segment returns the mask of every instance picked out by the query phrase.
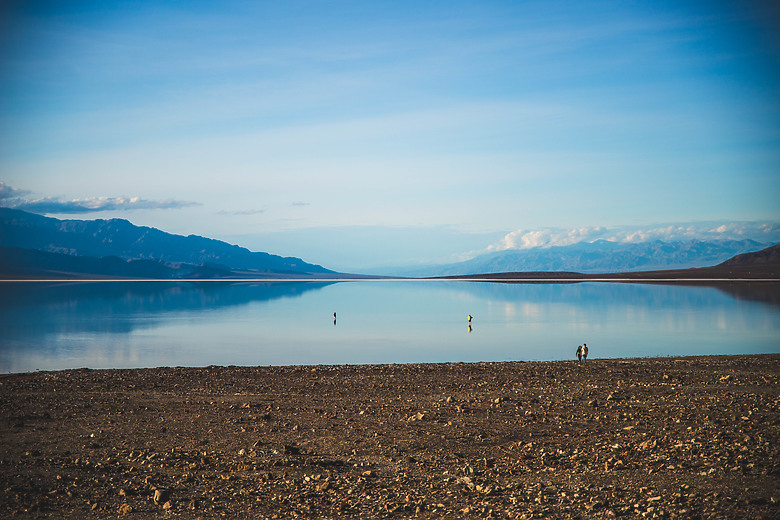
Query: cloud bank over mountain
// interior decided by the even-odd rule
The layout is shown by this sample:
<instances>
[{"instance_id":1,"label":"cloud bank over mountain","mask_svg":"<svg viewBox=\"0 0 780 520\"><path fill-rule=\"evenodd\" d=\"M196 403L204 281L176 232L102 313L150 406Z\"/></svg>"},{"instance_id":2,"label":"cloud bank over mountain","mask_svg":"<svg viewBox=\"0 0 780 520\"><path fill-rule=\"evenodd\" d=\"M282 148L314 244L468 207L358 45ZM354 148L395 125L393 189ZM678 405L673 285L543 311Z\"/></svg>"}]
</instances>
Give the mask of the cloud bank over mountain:
<instances>
[{"instance_id":1,"label":"cloud bank over mountain","mask_svg":"<svg viewBox=\"0 0 780 520\"><path fill-rule=\"evenodd\" d=\"M764 243L780 243L780 222L764 222L709 222L679 223L631 227L625 226L609 228L599 226L567 229L553 228L516 230L507 234L498 242L487 247L487 252L568 246L583 242L590 243L600 240L622 244L633 244L658 240L663 241L705 240L710 241L751 239Z\"/></svg>"}]
</instances>

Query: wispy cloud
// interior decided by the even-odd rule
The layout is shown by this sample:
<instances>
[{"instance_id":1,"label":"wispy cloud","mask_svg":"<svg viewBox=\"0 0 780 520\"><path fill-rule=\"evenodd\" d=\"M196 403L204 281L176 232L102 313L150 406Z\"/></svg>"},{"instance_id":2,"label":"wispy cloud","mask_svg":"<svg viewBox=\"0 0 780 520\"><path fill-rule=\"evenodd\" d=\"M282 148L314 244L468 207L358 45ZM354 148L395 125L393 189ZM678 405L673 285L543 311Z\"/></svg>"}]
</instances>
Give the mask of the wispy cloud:
<instances>
[{"instance_id":1,"label":"wispy cloud","mask_svg":"<svg viewBox=\"0 0 780 520\"><path fill-rule=\"evenodd\" d=\"M11 187L0 181L0 199L2 206L42 214L75 214L108 211L124 211L146 209L175 209L201 205L197 202L170 199L162 200L149 200L138 197L91 197L66 200L56 197L47 197L35 199L28 199L24 197L30 192Z\"/></svg>"},{"instance_id":2,"label":"wispy cloud","mask_svg":"<svg viewBox=\"0 0 780 520\"><path fill-rule=\"evenodd\" d=\"M232 211L222 210L217 213L221 215L242 216L247 216L252 215L261 214L265 213L265 209L249 209L247 210L238 210Z\"/></svg>"},{"instance_id":3,"label":"wispy cloud","mask_svg":"<svg viewBox=\"0 0 780 520\"><path fill-rule=\"evenodd\" d=\"M23 190L9 186L0 180L0 201L8 199L14 199L19 198L29 193L29 191Z\"/></svg>"},{"instance_id":4,"label":"wispy cloud","mask_svg":"<svg viewBox=\"0 0 780 520\"><path fill-rule=\"evenodd\" d=\"M582 242L593 242L597 240L603 240L620 243L635 243L656 240L669 241L692 240L734 240L749 239L769 243L780 243L780 222L706 222L666 224L650 226L622 227L607 228L603 227L584 227L567 229L561 228L547 228L532 230L523 229L510 232L498 242L489 246L488 251L499 251L513 249L522 249L543 248L569 245Z\"/></svg>"}]
</instances>

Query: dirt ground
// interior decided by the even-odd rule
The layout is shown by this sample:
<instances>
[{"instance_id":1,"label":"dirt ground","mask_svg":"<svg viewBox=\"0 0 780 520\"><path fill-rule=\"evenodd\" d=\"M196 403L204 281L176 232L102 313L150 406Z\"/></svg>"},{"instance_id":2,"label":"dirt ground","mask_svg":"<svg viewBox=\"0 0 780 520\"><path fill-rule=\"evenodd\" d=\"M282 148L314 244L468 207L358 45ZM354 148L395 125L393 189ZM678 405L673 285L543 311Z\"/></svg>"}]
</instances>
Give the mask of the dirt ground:
<instances>
[{"instance_id":1,"label":"dirt ground","mask_svg":"<svg viewBox=\"0 0 780 520\"><path fill-rule=\"evenodd\" d=\"M168 368L133 370L79 370L0 375L0 517L5 518L510 518L780 518L780 355L670 358L557 362L344 366Z\"/></svg>"}]
</instances>

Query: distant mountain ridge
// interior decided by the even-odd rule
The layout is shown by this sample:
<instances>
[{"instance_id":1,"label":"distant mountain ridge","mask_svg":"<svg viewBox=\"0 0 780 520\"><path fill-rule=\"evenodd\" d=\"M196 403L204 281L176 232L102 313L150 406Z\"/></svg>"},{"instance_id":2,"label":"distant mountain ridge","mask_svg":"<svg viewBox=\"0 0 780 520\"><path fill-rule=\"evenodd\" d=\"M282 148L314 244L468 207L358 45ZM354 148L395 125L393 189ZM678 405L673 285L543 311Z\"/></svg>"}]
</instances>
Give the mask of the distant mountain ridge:
<instances>
[{"instance_id":1,"label":"distant mountain ridge","mask_svg":"<svg viewBox=\"0 0 780 520\"><path fill-rule=\"evenodd\" d=\"M167 233L155 228L136 226L124 219L96 220L61 220L8 208L0 208L0 246L7 249L2 253L6 259L13 253L15 259L30 258L51 269L58 261L72 264L72 257L99 259L111 257L125 261L150 261L161 265L139 264L132 271L146 272L164 277L195 271L197 267L206 272L239 270L261 273L333 273L322 266L305 262L299 258L278 256L263 252L253 252L239 246L195 235L184 236ZM35 255L30 250L59 255L63 257ZM85 260L74 267L87 270L89 263ZM111 269L104 260L105 274L110 274ZM128 267L113 263L122 271Z\"/></svg>"},{"instance_id":2,"label":"distant mountain ridge","mask_svg":"<svg viewBox=\"0 0 780 520\"><path fill-rule=\"evenodd\" d=\"M0 208L0 274L6 277L111 276L138 278L233 278L263 276L297 276L337 274L321 266L305 262L299 258L278 256L195 235L184 236L167 233L155 228L136 226L124 219L98 220L60 220L9 208ZM418 268L413 271L389 270L384 275L427 277L501 273L584 274L646 272L710 267L720 265L742 269L746 266L765 264L777 265L780 251L765 244L751 240L696 241L619 243L602 240L565 246L503 251L486 254L461 263Z\"/></svg>"},{"instance_id":3,"label":"distant mountain ridge","mask_svg":"<svg viewBox=\"0 0 780 520\"><path fill-rule=\"evenodd\" d=\"M404 274L422 276L442 276L515 272L560 272L605 273L665 270L714 266L739 254L758 251L770 245L751 240L702 241L698 240L666 242L658 240L640 243L619 243L601 240L590 243L586 242L571 245L521 250L509 250L481 255L465 262L419 269Z\"/></svg>"}]
</instances>

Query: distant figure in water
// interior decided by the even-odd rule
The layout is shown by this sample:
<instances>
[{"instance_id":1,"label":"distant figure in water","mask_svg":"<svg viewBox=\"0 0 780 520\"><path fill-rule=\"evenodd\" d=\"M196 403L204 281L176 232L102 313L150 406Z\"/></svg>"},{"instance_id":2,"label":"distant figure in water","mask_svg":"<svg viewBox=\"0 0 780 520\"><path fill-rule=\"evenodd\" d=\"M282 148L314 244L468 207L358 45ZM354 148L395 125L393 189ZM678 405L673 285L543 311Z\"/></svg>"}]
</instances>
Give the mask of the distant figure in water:
<instances>
[{"instance_id":1,"label":"distant figure in water","mask_svg":"<svg viewBox=\"0 0 780 520\"><path fill-rule=\"evenodd\" d=\"M586 344L583 344L583 348L582 352L583 362L585 362L587 358L588 354L588 348Z\"/></svg>"},{"instance_id":2,"label":"distant figure in water","mask_svg":"<svg viewBox=\"0 0 780 520\"><path fill-rule=\"evenodd\" d=\"M578 362L582 363L583 350L583 346L581 345L579 346L578 347L576 353L578 360Z\"/></svg>"},{"instance_id":3,"label":"distant figure in water","mask_svg":"<svg viewBox=\"0 0 780 520\"><path fill-rule=\"evenodd\" d=\"M337 316L336 312L333 313L334 319L334 326L336 325L337 321Z\"/></svg>"},{"instance_id":4,"label":"distant figure in water","mask_svg":"<svg viewBox=\"0 0 780 520\"><path fill-rule=\"evenodd\" d=\"M470 324L472 320L472 316L470 315L468 315L468 320L469 324Z\"/></svg>"}]
</instances>

